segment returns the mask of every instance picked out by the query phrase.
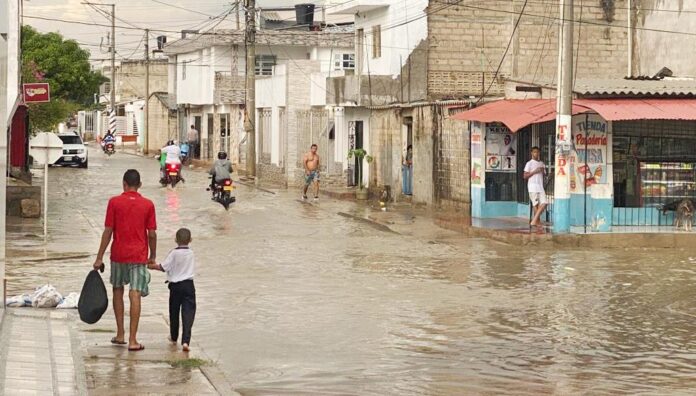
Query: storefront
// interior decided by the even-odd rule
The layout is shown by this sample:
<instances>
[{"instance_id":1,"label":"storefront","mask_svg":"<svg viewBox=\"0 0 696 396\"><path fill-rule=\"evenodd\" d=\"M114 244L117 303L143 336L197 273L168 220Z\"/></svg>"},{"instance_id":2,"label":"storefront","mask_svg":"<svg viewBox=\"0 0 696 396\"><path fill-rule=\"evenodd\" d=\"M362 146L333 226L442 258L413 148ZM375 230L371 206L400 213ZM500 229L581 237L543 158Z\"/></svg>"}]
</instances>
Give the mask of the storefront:
<instances>
[{"instance_id":1,"label":"storefront","mask_svg":"<svg viewBox=\"0 0 696 396\"><path fill-rule=\"evenodd\" d=\"M657 226L674 224L674 208L684 199L696 199L696 99L577 99L573 105L572 144L568 152L555 151L555 100L506 100L495 102L458 114L454 118L470 121L471 151L471 186L472 218L512 217L528 218L530 210L526 183L522 177L524 165L530 158L530 148L537 145L542 151L542 159L547 165L546 191L551 203L549 212L553 211L554 183L568 183L570 187L570 204L569 223L576 232L591 231L606 232L617 226ZM567 162L567 166L560 166L560 162ZM554 217L547 215L547 221Z\"/></svg>"}]
</instances>

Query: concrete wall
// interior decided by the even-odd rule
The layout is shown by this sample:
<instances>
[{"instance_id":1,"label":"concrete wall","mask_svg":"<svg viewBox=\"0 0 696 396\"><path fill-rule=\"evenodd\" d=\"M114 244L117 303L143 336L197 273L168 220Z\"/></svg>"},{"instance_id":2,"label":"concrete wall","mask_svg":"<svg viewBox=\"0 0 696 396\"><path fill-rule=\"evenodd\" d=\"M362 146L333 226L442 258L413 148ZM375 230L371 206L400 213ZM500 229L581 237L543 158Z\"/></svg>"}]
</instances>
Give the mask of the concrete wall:
<instances>
[{"instance_id":1,"label":"concrete wall","mask_svg":"<svg viewBox=\"0 0 696 396\"><path fill-rule=\"evenodd\" d=\"M120 101L131 101L135 99L143 99L145 96L145 80L146 66L143 61L129 61L122 62L119 68L118 66L116 79L117 83L117 95ZM168 65L166 59L159 61L150 61L150 81L149 85L150 93L155 92L166 92L168 88Z\"/></svg>"},{"instance_id":2,"label":"concrete wall","mask_svg":"<svg viewBox=\"0 0 696 396\"><path fill-rule=\"evenodd\" d=\"M641 30L635 30L634 61L634 75L654 75L663 67L668 67L673 71L675 76L683 77L685 76L696 77L696 65L691 57L683 55L696 53L696 40L691 37L672 33ZM637 6L636 23L639 27L658 30L687 32L696 35L696 19L693 14L696 10L696 0L667 1L663 0L639 0Z\"/></svg>"},{"instance_id":3,"label":"concrete wall","mask_svg":"<svg viewBox=\"0 0 696 396\"><path fill-rule=\"evenodd\" d=\"M165 145L168 139L178 140L176 114L169 111L157 97L153 95L149 101L149 124L150 128L148 136L148 146L150 150L155 152Z\"/></svg>"},{"instance_id":4,"label":"concrete wall","mask_svg":"<svg viewBox=\"0 0 696 396\"><path fill-rule=\"evenodd\" d=\"M499 78L518 78L538 82L554 82L557 69L558 24L559 12L559 2L528 2L516 33L510 40L517 17L522 10L523 0L491 0L480 6L455 5L445 8L437 7L428 17L429 40L428 83L430 99L466 98L471 95L480 96L487 90L487 96L501 96L504 89L502 80L492 80L509 42L510 47L498 74ZM587 3L581 8L580 2L575 2L575 19L581 19L589 23L576 24L574 37L577 57L577 74L579 78L598 77L622 77L626 75L628 61L627 0L615 0L613 12L597 2Z\"/></svg>"}]
</instances>

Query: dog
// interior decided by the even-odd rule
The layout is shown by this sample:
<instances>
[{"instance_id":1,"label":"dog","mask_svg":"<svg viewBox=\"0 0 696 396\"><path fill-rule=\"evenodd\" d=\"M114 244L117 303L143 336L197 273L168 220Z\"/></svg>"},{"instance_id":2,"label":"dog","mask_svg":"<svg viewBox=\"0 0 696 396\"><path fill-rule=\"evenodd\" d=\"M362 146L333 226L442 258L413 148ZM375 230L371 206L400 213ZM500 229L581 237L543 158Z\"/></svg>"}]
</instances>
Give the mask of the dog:
<instances>
[{"instance_id":1,"label":"dog","mask_svg":"<svg viewBox=\"0 0 696 396\"><path fill-rule=\"evenodd\" d=\"M692 229L694 213L694 206L693 202L689 199L684 199L676 206L675 219L675 226L678 230L681 227L685 231L691 231Z\"/></svg>"}]
</instances>

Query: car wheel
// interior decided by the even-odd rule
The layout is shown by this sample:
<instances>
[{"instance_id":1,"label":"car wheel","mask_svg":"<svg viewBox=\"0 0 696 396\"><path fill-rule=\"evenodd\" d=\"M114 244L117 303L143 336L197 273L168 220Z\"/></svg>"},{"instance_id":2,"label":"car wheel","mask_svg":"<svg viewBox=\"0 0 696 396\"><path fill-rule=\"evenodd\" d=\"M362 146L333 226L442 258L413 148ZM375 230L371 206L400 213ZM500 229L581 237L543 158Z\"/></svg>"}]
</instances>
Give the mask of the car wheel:
<instances>
[{"instance_id":1,"label":"car wheel","mask_svg":"<svg viewBox=\"0 0 696 396\"><path fill-rule=\"evenodd\" d=\"M88 168L88 161L87 159L84 163L80 164L80 168L86 168L84 169Z\"/></svg>"}]
</instances>

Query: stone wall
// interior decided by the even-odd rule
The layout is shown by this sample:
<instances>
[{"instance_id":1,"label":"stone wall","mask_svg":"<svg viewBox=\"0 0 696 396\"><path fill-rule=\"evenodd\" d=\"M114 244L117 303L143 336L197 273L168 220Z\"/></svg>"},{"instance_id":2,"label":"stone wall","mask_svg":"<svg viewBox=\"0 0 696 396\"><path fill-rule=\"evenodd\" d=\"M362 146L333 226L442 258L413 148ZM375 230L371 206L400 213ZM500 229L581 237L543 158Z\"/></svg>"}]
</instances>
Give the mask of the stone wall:
<instances>
[{"instance_id":1,"label":"stone wall","mask_svg":"<svg viewBox=\"0 0 696 396\"><path fill-rule=\"evenodd\" d=\"M230 73L216 72L215 79L214 102L217 104L243 104L245 101L246 92L245 83L245 76L231 75Z\"/></svg>"},{"instance_id":2,"label":"stone wall","mask_svg":"<svg viewBox=\"0 0 696 396\"><path fill-rule=\"evenodd\" d=\"M523 0L492 0L478 5L458 4L444 8L440 2L432 2L429 8L428 27L429 35L428 90L430 99L458 99L481 95L487 90L487 96L502 96L504 91L503 78L515 78L538 82L554 82L557 70L559 2L528 2L515 35L510 40L516 20L522 9ZM608 3L586 2L582 8L580 2L575 2L574 19L586 22L575 24L574 45L577 58L577 74L578 78L623 77L627 74L628 35L627 30L627 0L615 0L613 12ZM502 58L503 60L498 77L492 80ZM509 42L508 54L503 57Z\"/></svg>"}]
</instances>

